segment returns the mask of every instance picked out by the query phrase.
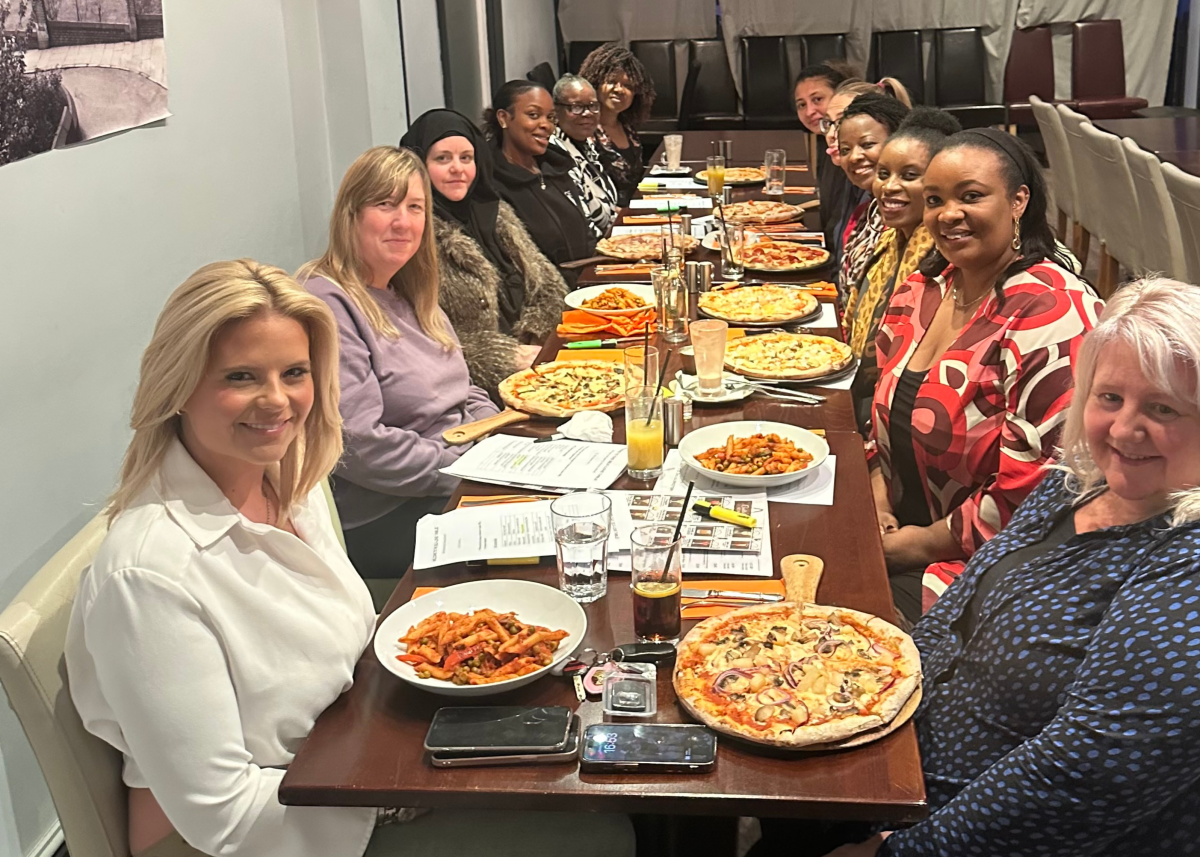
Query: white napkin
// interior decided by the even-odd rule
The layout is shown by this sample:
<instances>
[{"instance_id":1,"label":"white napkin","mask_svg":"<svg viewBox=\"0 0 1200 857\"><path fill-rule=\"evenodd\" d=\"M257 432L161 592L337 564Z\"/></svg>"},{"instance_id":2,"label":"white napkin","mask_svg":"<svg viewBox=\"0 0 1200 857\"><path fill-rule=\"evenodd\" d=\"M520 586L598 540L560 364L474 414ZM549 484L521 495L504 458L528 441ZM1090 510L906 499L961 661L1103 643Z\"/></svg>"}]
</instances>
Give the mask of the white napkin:
<instances>
[{"instance_id":1,"label":"white napkin","mask_svg":"<svg viewBox=\"0 0 1200 857\"><path fill-rule=\"evenodd\" d=\"M613 420L608 414L597 411L581 411L572 417L558 429L559 433L570 439L598 443L611 443L613 436Z\"/></svg>"}]
</instances>

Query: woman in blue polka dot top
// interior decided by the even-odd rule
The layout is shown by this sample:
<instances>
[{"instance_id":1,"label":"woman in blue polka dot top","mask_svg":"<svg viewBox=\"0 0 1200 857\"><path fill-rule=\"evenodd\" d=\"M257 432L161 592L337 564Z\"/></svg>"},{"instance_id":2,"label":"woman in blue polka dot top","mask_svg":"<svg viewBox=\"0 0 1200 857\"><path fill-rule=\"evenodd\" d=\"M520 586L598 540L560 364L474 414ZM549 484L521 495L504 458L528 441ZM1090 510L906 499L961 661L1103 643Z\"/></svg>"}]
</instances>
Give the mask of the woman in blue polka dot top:
<instances>
[{"instance_id":1,"label":"woman in blue polka dot top","mask_svg":"<svg viewBox=\"0 0 1200 857\"><path fill-rule=\"evenodd\" d=\"M835 850L830 857L1022 855L1171 855L1195 852L1200 834L1200 467L1200 289L1165 279L1133 283L1118 291L1079 351L1076 391L1066 417L1060 463L1021 506L1006 528L976 553L964 573L920 622L914 634L924 662L925 698L916 719L931 815L918 825Z\"/></svg>"}]
</instances>

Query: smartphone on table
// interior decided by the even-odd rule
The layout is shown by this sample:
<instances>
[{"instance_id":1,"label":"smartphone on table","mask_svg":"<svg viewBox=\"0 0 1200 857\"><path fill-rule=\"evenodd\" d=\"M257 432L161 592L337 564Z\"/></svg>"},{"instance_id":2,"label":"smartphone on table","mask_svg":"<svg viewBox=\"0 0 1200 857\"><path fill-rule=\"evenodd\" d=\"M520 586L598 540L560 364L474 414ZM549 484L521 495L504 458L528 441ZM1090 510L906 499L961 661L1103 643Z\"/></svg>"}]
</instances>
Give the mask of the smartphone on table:
<instances>
[{"instance_id":1,"label":"smartphone on table","mask_svg":"<svg viewBox=\"0 0 1200 857\"><path fill-rule=\"evenodd\" d=\"M567 746L573 713L564 706L523 707L517 706L444 707L435 713L425 740L425 750L435 754L451 753L465 755L563 752Z\"/></svg>"},{"instance_id":2,"label":"smartphone on table","mask_svg":"<svg viewBox=\"0 0 1200 857\"><path fill-rule=\"evenodd\" d=\"M580 754L582 769L596 772L609 771L676 772L701 773L713 770L716 760L717 735L705 726L690 724L599 723L589 726L584 733Z\"/></svg>"},{"instance_id":3,"label":"smartphone on table","mask_svg":"<svg viewBox=\"0 0 1200 857\"><path fill-rule=\"evenodd\" d=\"M550 764L568 762L573 762L579 757L580 724L578 716L572 716L566 745L562 749L543 752L519 753L482 753L475 751L461 751L445 750L429 754L432 766L442 768L515 765L530 764Z\"/></svg>"}]
</instances>

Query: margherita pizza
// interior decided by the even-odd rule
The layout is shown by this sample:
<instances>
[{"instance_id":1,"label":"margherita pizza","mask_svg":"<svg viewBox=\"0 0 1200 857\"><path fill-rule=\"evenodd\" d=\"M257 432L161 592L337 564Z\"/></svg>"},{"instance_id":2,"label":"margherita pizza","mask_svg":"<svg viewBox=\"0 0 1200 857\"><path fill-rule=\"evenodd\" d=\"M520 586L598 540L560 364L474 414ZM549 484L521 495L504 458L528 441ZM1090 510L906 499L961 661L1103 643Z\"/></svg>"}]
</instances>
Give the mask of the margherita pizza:
<instances>
[{"instance_id":1,"label":"margherita pizza","mask_svg":"<svg viewBox=\"0 0 1200 857\"><path fill-rule=\"evenodd\" d=\"M921 684L920 656L910 637L883 619L846 608L782 602L741 608L700 622L679 644L673 681L678 700L695 718L718 731L755 742L788 748L829 744L884 727L897 718Z\"/></svg>"},{"instance_id":2,"label":"margherita pizza","mask_svg":"<svg viewBox=\"0 0 1200 857\"><path fill-rule=\"evenodd\" d=\"M780 241L766 239L751 244L747 244L743 252L743 265L748 269L772 272L797 271L819 267L827 262L830 256L829 252L823 248L803 244L798 242Z\"/></svg>"},{"instance_id":3,"label":"margherita pizza","mask_svg":"<svg viewBox=\"0 0 1200 857\"><path fill-rule=\"evenodd\" d=\"M629 260L640 260L644 259L659 260L662 256L662 237L656 232L615 236L602 239L596 244L596 251L601 254L615 258ZM677 236L675 240L682 243L685 252L690 251L700 242L692 236Z\"/></svg>"},{"instance_id":4,"label":"margherita pizza","mask_svg":"<svg viewBox=\"0 0 1200 857\"><path fill-rule=\"evenodd\" d=\"M726 345L725 366L733 372L750 377L783 380L804 380L834 374L850 365L854 354L849 346L828 336L772 332L733 340Z\"/></svg>"},{"instance_id":5,"label":"margherita pizza","mask_svg":"<svg viewBox=\"0 0 1200 857\"><path fill-rule=\"evenodd\" d=\"M625 387L624 366L612 362L592 360L571 360L547 363L513 374L499 384L499 392L505 404L514 409L537 415L553 417L567 417L584 410L613 411L623 407Z\"/></svg>"},{"instance_id":6,"label":"margherita pizza","mask_svg":"<svg viewBox=\"0 0 1200 857\"><path fill-rule=\"evenodd\" d=\"M783 223L798 219L804 213L798 207L775 201L752 200L744 202L734 203L723 207L722 213L725 220L732 222L755 224L762 224Z\"/></svg>"},{"instance_id":7,"label":"margherita pizza","mask_svg":"<svg viewBox=\"0 0 1200 857\"><path fill-rule=\"evenodd\" d=\"M765 170L760 167L725 167L724 172L724 180L726 184L737 185L761 183L765 181ZM696 181L707 182L707 170L701 170L695 174Z\"/></svg>"},{"instance_id":8,"label":"margherita pizza","mask_svg":"<svg viewBox=\"0 0 1200 857\"><path fill-rule=\"evenodd\" d=\"M699 309L707 315L735 323L778 323L797 320L810 315L818 309L819 303L813 295L805 291L784 286L768 285L743 286L711 291L701 294L698 303Z\"/></svg>"}]
</instances>

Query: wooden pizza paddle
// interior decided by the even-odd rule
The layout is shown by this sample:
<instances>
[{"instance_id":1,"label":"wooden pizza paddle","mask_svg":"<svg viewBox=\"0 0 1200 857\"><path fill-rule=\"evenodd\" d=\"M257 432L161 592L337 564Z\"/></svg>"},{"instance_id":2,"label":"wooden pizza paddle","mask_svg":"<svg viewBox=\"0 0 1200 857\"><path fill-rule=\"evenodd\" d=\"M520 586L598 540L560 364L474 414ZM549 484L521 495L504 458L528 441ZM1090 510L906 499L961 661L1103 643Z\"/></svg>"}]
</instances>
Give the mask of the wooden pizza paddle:
<instances>
[{"instance_id":1,"label":"wooden pizza paddle","mask_svg":"<svg viewBox=\"0 0 1200 857\"><path fill-rule=\"evenodd\" d=\"M443 432L443 438L449 445L460 445L475 441L500 428L532 419L532 415L521 411L506 407L503 411L492 416L461 425Z\"/></svg>"},{"instance_id":2,"label":"wooden pizza paddle","mask_svg":"<svg viewBox=\"0 0 1200 857\"><path fill-rule=\"evenodd\" d=\"M785 586L786 600L804 604L815 604L817 591L824 568L823 560L816 556L803 554L786 555L781 561L781 572Z\"/></svg>"}]
</instances>

